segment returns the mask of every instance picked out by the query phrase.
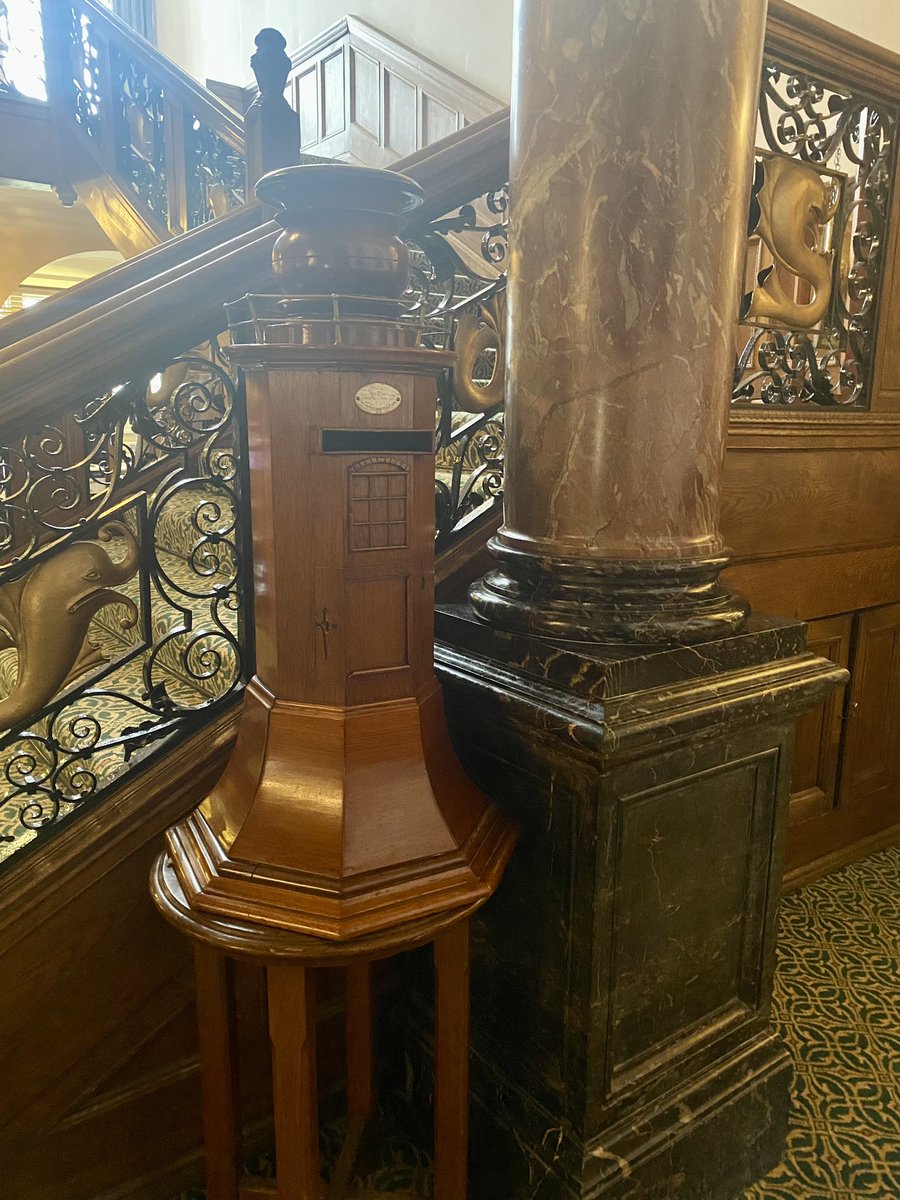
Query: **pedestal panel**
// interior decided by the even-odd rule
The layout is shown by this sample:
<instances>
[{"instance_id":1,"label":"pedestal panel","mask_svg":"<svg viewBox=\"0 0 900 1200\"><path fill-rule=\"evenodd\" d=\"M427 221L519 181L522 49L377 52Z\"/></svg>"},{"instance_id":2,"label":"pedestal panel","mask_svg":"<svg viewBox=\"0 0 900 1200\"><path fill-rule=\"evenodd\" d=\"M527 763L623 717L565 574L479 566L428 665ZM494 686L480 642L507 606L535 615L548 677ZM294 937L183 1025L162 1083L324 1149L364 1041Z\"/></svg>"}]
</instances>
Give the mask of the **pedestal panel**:
<instances>
[{"instance_id":1,"label":"pedestal panel","mask_svg":"<svg viewBox=\"0 0 900 1200\"><path fill-rule=\"evenodd\" d=\"M471 1180L473 1195L488 1200L582 1200L586 1197L728 1200L778 1161L784 1147L791 1063L768 1023L794 723L845 675L842 670L805 651L802 625L754 618L744 633L690 649L566 645L490 629L466 607L438 610L438 664L456 748L469 774L523 830L520 847L492 904L477 921L473 964L475 1143Z\"/></svg>"}]
</instances>

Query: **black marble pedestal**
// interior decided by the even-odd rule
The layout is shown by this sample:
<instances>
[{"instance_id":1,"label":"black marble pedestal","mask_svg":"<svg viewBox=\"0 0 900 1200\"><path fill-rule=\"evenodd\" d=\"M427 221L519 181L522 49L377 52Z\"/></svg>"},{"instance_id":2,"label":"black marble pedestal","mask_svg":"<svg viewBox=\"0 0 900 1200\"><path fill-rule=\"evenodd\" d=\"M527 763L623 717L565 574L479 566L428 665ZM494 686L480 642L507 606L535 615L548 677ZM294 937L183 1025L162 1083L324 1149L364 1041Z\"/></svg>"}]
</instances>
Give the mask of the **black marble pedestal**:
<instances>
[{"instance_id":1,"label":"black marble pedestal","mask_svg":"<svg viewBox=\"0 0 900 1200\"><path fill-rule=\"evenodd\" d=\"M768 1020L794 722L846 676L842 670L806 651L804 626L756 617L743 633L692 647L652 648L566 644L498 631L482 623L467 606L437 612L438 663L455 745L473 779L520 822L524 833L503 885L477 924L473 970L472 1200L585 1200L589 1197L685 1200L729 1200L778 1161L785 1143L791 1064Z\"/></svg>"}]
</instances>

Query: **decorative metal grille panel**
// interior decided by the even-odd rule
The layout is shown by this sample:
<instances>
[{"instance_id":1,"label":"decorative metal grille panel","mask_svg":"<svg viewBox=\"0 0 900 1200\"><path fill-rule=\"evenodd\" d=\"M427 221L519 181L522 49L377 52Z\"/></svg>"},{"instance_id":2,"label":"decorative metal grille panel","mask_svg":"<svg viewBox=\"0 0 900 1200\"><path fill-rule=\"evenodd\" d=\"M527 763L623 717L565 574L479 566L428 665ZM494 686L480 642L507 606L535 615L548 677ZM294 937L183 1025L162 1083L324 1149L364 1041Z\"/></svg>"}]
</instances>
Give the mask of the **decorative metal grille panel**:
<instances>
[{"instance_id":1,"label":"decorative metal grille panel","mask_svg":"<svg viewBox=\"0 0 900 1200\"><path fill-rule=\"evenodd\" d=\"M436 549L440 552L472 525L496 510L501 503L505 444L503 423L505 306L509 195L504 183L477 200L463 205L457 213L412 232L413 286L417 309L427 317L432 345L451 348L457 352L456 366L439 380L437 422L436 501Z\"/></svg>"},{"instance_id":2,"label":"decorative metal grille panel","mask_svg":"<svg viewBox=\"0 0 900 1200\"><path fill-rule=\"evenodd\" d=\"M74 119L88 137L97 143L101 142L101 107L103 103L102 94L100 53L91 19L77 7L71 9L71 39L70 43L73 92L72 99Z\"/></svg>"},{"instance_id":3,"label":"decorative metal grille panel","mask_svg":"<svg viewBox=\"0 0 900 1200\"><path fill-rule=\"evenodd\" d=\"M135 379L0 447L0 789L0 860L49 835L59 822L95 798L156 747L196 727L239 690L248 669L250 632L244 609L250 560L242 467L242 396L213 346L208 357L196 354L176 357L151 378Z\"/></svg>"},{"instance_id":4,"label":"decorative metal grille panel","mask_svg":"<svg viewBox=\"0 0 900 1200\"><path fill-rule=\"evenodd\" d=\"M246 163L242 154L197 118L188 116L185 135L186 147L188 219L189 228L193 228L224 215L245 203L246 181Z\"/></svg>"},{"instance_id":5,"label":"decorative metal grille panel","mask_svg":"<svg viewBox=\"0 0 900 1200\"><path fill-rule=\"evenodd\" d=\"M168 203L166 173L166 99L162 85L139 63L113 50L112 67L115 95L116 160L119 169L134 191L164 225L168 219Z\"/></svg>"},{"instance_id":6,"label":"decorative metal grille panel","mask_svg":"<svg viewBox=\"0 0 900 1200\"><path fill-rule=\"evenodd\" d=\"M868 407L878 307L883 271L892 178L896 155L897 109L781 63L770 60L764 64L760 96L757 167L751 204L746 286L737 349L733 399L736 405Z\"/></svg>"}]
</instances>

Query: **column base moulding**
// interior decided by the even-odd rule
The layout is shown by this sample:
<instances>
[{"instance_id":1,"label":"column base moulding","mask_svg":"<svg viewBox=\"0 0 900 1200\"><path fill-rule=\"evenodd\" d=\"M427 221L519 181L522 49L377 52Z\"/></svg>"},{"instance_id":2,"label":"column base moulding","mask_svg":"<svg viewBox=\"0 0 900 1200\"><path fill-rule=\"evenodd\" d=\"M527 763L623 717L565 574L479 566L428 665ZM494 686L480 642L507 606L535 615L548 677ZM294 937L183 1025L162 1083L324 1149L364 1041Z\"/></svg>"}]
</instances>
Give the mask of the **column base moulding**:
<instances>
[{"instance_id":1,"label":"column base moulding","mask_svg":"<svg viewBox=\"0 0 900 1200\"><path fill-rule=\"evenodd\" d=\"M844 670L806 650L804 625L753 616L740 633L689 646L568 645L486 626L468 606L442 606L437 613L437 663L456 749L473 779L523 832L497 896L475 921L473 971L473 1126L472 1193L474 1200L637 1200L729 1200L775 1164L783 1152L789 1103L790 1060L770 1026L772 980L795 721L847 678Z\"/></svg>"},{"instance_id":2,"label":"column base moulding","mask_svg":"<svg viewBox=\"0 0 900 1200\"><path fill-rule=\"evenodd\" d=\"M497 1195L524 1195L542 1200L693 1200L698 1196L735 1197L780 1161L788 1127L792 1070L789 1054L772 1039L766 1039L750 1053L741 1052L712 1073L587 1142L570 1130L562 1132L539 1121L548 1114L522 1111L530 1099L523 1094L511 1096L500 1079L493 1078L478 1055L473 1058L473 1131L471 1200L496 1200ZM525 1151L521 1141L509 1135L514 1121L531 1130ZM726 1146L727 1161L720 1160Z\"/></svg>"},{"instance_id":3,"label":"column base moulding","mask_svg":"<svg viewBox=\"0 0 900 1200\"><path fill-rule=\"evenodd\" d=\"M719 573L731 562L728 554L692 559L597 560L537 555L506 544L502 533L489 541L489 549L500 564L472 586L469 597L478 614L498 627L570 641L643 643L650 644L705 641L737 632L744 624L750 605L718 582Z\"/></svg>"}]
</instances>

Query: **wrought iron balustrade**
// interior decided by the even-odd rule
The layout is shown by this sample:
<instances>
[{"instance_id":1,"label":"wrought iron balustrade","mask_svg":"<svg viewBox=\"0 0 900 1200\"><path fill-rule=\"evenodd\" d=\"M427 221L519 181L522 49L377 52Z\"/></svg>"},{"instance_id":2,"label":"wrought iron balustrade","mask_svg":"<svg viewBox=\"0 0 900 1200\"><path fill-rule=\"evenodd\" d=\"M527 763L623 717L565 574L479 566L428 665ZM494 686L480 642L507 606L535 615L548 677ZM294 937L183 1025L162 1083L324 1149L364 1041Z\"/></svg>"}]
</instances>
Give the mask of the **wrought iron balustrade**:
<instances>
[{"instance_id":1,"label":"wrought iron balustrade","mask_svg":"<svg viewBox=\"0 0 900 1200\"><path fill-rule=\"evenodd\" d=\"M0 861L9 861L94 802L157 751L168 748L236 697L252 668L249 543L242 392L213 339L202 353L186 352L135 374L53 417L0 437ZM436 418L438 453L436 496L438 550L444 550L499 503L503 452L500 334L504 277L506 194L503 188L443 219L414 231L415 284L410 298L434 345L454 345L460 365L442 382Z\"/></svg>"},{"instance_id":2,"label":"wrought iron balustrade","mask_svg":"<svg viewBox=\"0 0 900 1200\"><path fill-rule=\"evenodd\" d=\"M0 441L0 750L0 860L43 838L158 748L189 732L235 696L245 679L250 661L247 607L249 559L240 389L211 342L205 354L189 353L159 364L159 371L130 378L53 419Z\"/></svg>"},{"instance_id":3,"label":"wrought iron balustrade","mask_svg":"<svg viewBox=\"0 0 900 1200\"><path fill-rule=\"evenodd\" d=\"M413 253L413 290L416 309L427 316L434 346L455 350L457 363L439 382L437 420L436 501L436 548L439 553L500 506L505 446L503 417L505 312L509 195L505 182L478 199L463 205L457 212L410 233Z\"/></svg>"},{"instance_id":4,"label":"wrought iron balustrade","mask_svg":"<svg viewBox=\"0 0 900 1200\"><path fill-rule=\"evenodd\" d=\"M64 122L70 121L98 160L123 187L161 237L195 228L244 204L248 195L243 120L132 32L123 22L94 0L52 0L63 5L65 20L47 23L47 37L60 78L52 77L51 98Z\"/></svg>"}]
</instances>

